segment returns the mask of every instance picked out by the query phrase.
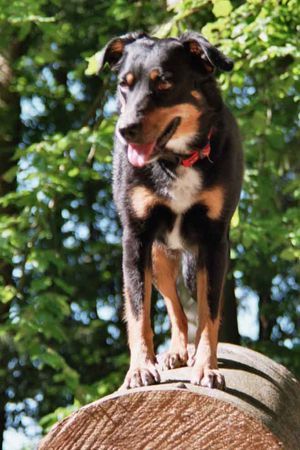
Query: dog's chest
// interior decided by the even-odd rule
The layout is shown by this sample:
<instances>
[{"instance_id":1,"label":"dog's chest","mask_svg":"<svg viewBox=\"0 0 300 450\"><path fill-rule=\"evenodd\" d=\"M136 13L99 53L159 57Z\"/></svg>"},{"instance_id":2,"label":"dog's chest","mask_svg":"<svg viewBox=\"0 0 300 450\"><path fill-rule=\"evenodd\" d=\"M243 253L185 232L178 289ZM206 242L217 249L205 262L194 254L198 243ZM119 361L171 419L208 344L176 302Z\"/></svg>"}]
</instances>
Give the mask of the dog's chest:
<instances>
[{"instance_id":1,"label":"dog's chest","mask_svg":"<svg viewBox=\"0 0 300 450\"><path fill-rule=\"evenodd\" d=\"M176 218L172 230L166 233L165 240L168 247L172 249L181 249L185 247L182 239L181 232L183 215L197 200L197 196L200 193L202 184L201 174L196 170L192 168L179 167L177 174L177 178L169 185L167 193L171 210L176 214Z\"/></svg>"}]
</instances>

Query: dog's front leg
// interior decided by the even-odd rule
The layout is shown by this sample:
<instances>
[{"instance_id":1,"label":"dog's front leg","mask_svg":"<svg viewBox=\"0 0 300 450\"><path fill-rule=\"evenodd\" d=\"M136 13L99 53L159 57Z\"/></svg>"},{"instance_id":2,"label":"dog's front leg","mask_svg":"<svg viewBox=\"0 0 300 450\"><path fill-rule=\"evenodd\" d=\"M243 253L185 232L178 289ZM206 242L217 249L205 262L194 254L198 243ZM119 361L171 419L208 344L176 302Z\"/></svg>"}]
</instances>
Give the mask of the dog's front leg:
<instances>
[{"instance_id":1,"label":"dog's front leg","mask_svg":"<svg viewBox=\"0 0 300 450\"><path fill-rule=\"evenodd\" d=\"M202 251L202 256L200 260L197 275L197 291L198 313L198 327L196 339L196 352L194 358L194 366L192 370L191 382L205 387L225 389L225 381L223 376L218 369L217 356L217 348L221 309L221 302L223 291L223 286L227 267L228 253L229 248L228 239L225 237L206 246Z\"/></svg>"},{"instance_id":2,"label":"dog's front leg","mask_svg":"<svg viewBox=\"0 0 300 450\"><path fill-rule=\"evenodd\" d=\"M145 240L135 235L130 230L124 230L123 241L123 264L125 307L125 315L127 323L129 347L130 347L130 367L126 376L122 387L128 389L153 384L160 381L158 372L155 366L156 359L153 347L153 334L151 326L151 319L150 314L152 277L150 259L150 252L151 244Z\"/></svg>"}]
</instances>

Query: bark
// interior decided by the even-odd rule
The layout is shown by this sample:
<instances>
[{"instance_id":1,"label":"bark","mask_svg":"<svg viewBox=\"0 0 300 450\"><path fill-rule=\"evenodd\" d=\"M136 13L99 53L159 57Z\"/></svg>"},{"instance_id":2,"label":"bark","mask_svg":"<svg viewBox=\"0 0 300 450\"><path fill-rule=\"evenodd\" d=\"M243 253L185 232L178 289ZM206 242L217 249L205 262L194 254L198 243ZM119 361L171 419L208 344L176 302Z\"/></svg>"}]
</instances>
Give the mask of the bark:
<instances>
[{"instance_id":1,"label":"bark","mask_svg":"<svg viewBox=\"0 0 300 450\"><path fill-rule=\"evenodd\" d=\"M15 175L6 180L4 176L6 172L13 168L17 165L18 161L12 159L15 150L20 140L21 133L20 104L20 98L18 94L12 91L11 87L13 82L14 76L13 67L14 63L21 55L25 50L24 44L13 40L11 46L0 54L0 104L1 108L0 113L0 198L16 190L17 184ZM5 412L6 400L7 379L4 375L0 380L0 448L3 448L3 437L6 423L6 416ZM11 263L0 258L0 276L4 281L5 286L13 284L12 273L13 267ZM10 303L0 303L0 327L6 322L10 307ZM4 207L0 207L0 220L3 215L14 215L18 212L14 205ZM6 363L9 359L9 349L7 354ZM5 363L2 367L3 371L7 368Z\"/></svg>"},{"instance_id":2,"label":"bark","mask_svg":"<svg viewBox=\"0 0 300 450\"><path fill-rule=\"evenodd\" d=\"M0 393L0 449L4 448L3 447L4 434L6 423L5 424L6 420L5 408L6 402L5 395Z\"/></svg>"},{"instance_id":3,"label":"bark","mask_svg":"<svg viewBox=\"0 0 300 450\"><path fill-rule=\"evenodd\" d=\"M270 341L273 328L276 323L276 320L270 312L270 306L272 301L270 289L260 294L259 299L259 341Z\"/></svg>"},{"instance_id":4,"label":"bark","mask_svg":"<svg viewBox=\"0 0 300 450\"><path fill-rule=\"evenodd\" d=\"M15 191L16 187L16 178L14 177L10 180L6 180L2 177L7 171L17 164L17 161L13 161L12 158L15 149L20 140L21 132L20 107L20 98L19 94L12 91L11 87L14 77L12 66L15 60L22 54L23 48L22 43L14 42L5 54L0 54L0 97L1 111L0 115L1 119L0 132L0 146L1 150L0 155L0 198L10 192ZM7 208L1 212L10 213L11 208Z\"/></svg>"},{"instance_id":5,"label":"bark","mask_svg":"<svg viewBox=\"0 0 300 450\"><path fill-rule=\"evenodd\" d=\"M17 165L17 161L12 159L16 147L20 140L21 132L20 107L20 98L18 94L12 91L11 87L14 77L12 66L15 61L23 53L24 49L23 43L14 41L8 49L0 55L0 104L1 106L0 119L0 198L11 192L15 192L16 188L16 175L9 179L5 179L6 172ZM0 258L0 275L4 280L5 285L12 284L12 265ZM10 305L8 303L0 305L0 324L5 321ZM0 218L3 214L8 215L12 215L16 214L16 208L12 205L4 207L0 207Z\"/></svg>"}]
</instances>

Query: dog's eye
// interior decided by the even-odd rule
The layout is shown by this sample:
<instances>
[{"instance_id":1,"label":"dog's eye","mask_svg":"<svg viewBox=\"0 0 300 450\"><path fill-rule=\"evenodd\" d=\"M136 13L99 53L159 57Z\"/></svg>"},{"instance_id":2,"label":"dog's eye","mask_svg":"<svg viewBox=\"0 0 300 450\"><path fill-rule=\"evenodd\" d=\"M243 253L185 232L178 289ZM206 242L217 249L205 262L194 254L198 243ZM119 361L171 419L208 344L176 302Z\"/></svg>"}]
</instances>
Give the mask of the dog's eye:
<instances>
[{"instance_id":1,"label":"dog's eye","mask_svg":"<svg viewBox=\"0 0 300 450\"><path fill-rule=\"evenodd\" d=\"M125 89L129 87L129 86L128 82L124 79L120 81L119 84L119 85L121 89Z\"/></svg>"},{"instance_id":2,"label":"dog's eye","mask_svg":"<svg viewBox=\"0 0 300 450\"><path fill-rule=\"evenodd\" d=\"M157 85L157 90L161 91L165 91L171 89L173 85L170 81L166 80L160 80Z\"/></svg>"},{"instance_id":3,"label":"dog's eye","mask_svg":"<svg viewBox=\"0 0 300 450\"><path fill-rule=\"evenodd\" d=\"M119 85L122 90L126 90L129 88L133 87L135 83L135 78L132 72L128 72L125 76L120 78Z\"/></svg>"}]
</instances>

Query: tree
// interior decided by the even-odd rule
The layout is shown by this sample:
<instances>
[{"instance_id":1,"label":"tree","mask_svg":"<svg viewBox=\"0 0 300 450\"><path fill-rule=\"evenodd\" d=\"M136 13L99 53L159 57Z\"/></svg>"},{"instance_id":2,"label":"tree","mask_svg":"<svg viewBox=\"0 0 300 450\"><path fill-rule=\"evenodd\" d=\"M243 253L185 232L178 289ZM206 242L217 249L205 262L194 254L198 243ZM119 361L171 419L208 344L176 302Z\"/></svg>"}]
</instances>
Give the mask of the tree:
<instances>
[{"instance_id":1,"label":"tree","mask_svg":"<svg viewBox=\"0 0 300 450\"><path fill-rule=\"evenodd\" d=\"M296 39L298 3L294 0L279 2L269 0L262 3L255 1L215 1L211 2L201 1L192 4L188 1L170 3L174 15L160 30L160 36L170 33L177 34L189 28L201 29L205 36L213 42L219 43L223 50L232 56L235 61L235 68L231 75L220 75L220 83L227 101L239 121L243 138L246 158L245 181L239 211L233 219L231 235L234 247L232 253L232 281L246 293L250 291L257 296L259 304L259 339L253 345L298 371L299 339L299 305L298 301L299 285L299 215L297 211L299 196L299 159L297 155L299 144L297 121L297 104L299 92L299 52Z\"/></svg>"},{"instance_id":2,"label":"tree","mask_svg":"<svg viewBox=\"0 0 300 450\"><path fill-rule=\"evenodd\" d=\"M1 396L0 409L2 427L6 423L16 427L21 426L23 414L40 417L51 412L57 407L79 402L84 403L115 388L119 383L127 362L127 349L121 312L120 233L111 201L110 186L110 155L113 126L113 121L103 109L111 89L106 81L83 75L86 67L85 57L107 41L110 33L122 34L133 21L130 8L116 25L113 16L121 11L125 4L106 2L51 2L47 3L23 1L16 4L1 3L1 66L5 77L1 81L1 100L5 107L2 118L1 140L7 144L7 152L2 143L0 251L1 257ZM147 14L156 6L149 2L146 8L139 7L139 20L149 20ZM109 17L107 23L100 20L104 13Z\"/></svg>"},{"instance_id":3,"label":"tree","mask_svg":"<svg viewBox=\"0 0 300 450\"><path fill-rule=\"evenodd\" d=\"M161 2L89 1L39 1L23 0L13 4L0 0L0 58L1 66L0 89L1 114L0 137L1 148L0 187L0 345L1 349L0 394L0 421L17 427L22 425L22 413L41 418L44 428L73 408L114 390L120 382L128 361L122 312L122 299L120 230L111 199L110 185L112 136L115 119L113 113L114 75L88 76L86 58L91 56L111 38L131 30L142 29L159 36L178 35L189 27L199 31L236 60L234 72L218 77L226 99L239 121L243 137L246 156L245 183L239 210L232 223L232 268L228 285L230 313L225 318L226 337L232 330L232 315L236 316L235 291L237 285L244 296L251 291L259 300L260 337L256 342L248 342L298 372L299 337L297 333L297 308L299 241L299 215L296 209L300 188L298 178L296 97L299 79L296 39L297 1L218 1L172 2L163 9ZM158 332L157 343L163 343L167 335L163 304L159 300L155 306L155 327ZM21 410L4 406L21 404ZM238 339L236 328L230 339Z\"/></svg>"}]
</instances>

